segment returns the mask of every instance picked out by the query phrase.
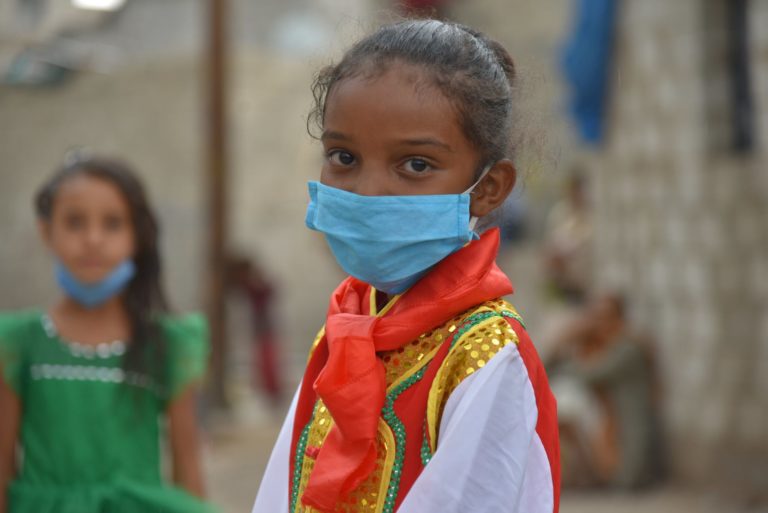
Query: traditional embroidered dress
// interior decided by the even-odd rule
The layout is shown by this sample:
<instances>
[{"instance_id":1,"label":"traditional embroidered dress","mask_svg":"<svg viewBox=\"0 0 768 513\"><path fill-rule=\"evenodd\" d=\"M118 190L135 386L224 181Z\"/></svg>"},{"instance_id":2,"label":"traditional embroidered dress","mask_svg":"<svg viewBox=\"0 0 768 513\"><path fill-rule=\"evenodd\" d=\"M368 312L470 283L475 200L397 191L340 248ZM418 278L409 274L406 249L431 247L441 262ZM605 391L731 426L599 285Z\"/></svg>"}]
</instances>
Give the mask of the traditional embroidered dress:
<instances>
[{"instance_id":1,"label":"traditional embroidered dress","mask_svg":"<svg viewBox=\"0 0 768 513\"><path fill-rule=\"evenodd\" d=\"M539 359L515 309L500 297L513 292L510 282L495 264L499 240L498 230L492 230L442 261L412 288L377 311L374 288L350 277L333 294L326 324L313 345L303 381L290 408L264 476L253 513L300 512L394 512L405 513L496 512L557 513L559 498L559 451L555 403Z\"/></svg>"},{"instance_id":2,"label":"traditional embroidered dress","mask_svg":"<svg viewBox=\"0 0 768 513\"><path fill-rule=\"evenodd\" d=\"M0 314L0 364L3 379L20 398L23 408L19 441L24 455L18 477L7 487L8 511L15 513L199 513L212 511L210 507L181 489L165 484L161 477L160 458L161 418L170 400L204 374L208 349L205 320L200 316L165 317L159 321L166 343L167 365L166 388L161 390L155 380L144 374L124 371L122 366L126 345L119 341L92 346L61 340L50 319L38 310Z\"/></svg>"}]
</instances>

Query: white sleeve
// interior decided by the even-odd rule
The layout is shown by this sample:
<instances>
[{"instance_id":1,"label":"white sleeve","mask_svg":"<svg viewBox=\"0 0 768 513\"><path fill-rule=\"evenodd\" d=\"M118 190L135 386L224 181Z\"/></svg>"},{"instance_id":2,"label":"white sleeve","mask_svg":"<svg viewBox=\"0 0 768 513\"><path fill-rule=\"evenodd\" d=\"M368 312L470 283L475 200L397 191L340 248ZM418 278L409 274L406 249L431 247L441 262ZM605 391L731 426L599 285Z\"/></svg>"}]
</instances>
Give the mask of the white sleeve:
<instances>
[{"instance_id":1,"label":"white sleeve","mask_svg":"<svg viewBox=\"0 0 768 513\"><path fill-rule=\"evenodd\" d=\"M533 388L525 366L516 345L510 344L489 361L484 367L465 379L451 395L446 404L439 431L437 448L431 460L414 483L397 513L497 513L501 512L524 513L552 513L554 499L550 465L542 443L536 432L538 412Z\"/></svg>"},{"instance_id":2,"label":"white sleeve","mask_svg":"<svg viewBox=\"0 0 768 513\"><path fill-rule=\"evenodd\" d=\"M255 502L252 513L288 513L289 507L288 494L290 451L293 423L299 392L297 389L277 439L263 476Z\"/></svg>"}]
</instances>

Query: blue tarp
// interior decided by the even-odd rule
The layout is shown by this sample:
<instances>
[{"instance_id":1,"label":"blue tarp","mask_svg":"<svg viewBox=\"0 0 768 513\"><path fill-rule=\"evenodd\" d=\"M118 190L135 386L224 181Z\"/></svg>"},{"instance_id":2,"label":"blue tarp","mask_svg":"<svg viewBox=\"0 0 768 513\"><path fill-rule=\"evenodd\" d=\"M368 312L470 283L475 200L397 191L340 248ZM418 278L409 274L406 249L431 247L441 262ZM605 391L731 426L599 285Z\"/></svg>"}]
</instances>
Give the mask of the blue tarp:
<instances>
[{"instance_id":1,"label":"blue tarp","mask_svg":"<svg viewBox=\"0 0 768 513\"><path fill-rule=\"evenodd\" d=\"M610 77L611 60L618 0L575 0L574 13L574 24L570 35L564 47L561 63L566 81L570 88L568 107L580 134L585 141L592 144L597 144L602 140Z\"/></svg>"}]
</instances>

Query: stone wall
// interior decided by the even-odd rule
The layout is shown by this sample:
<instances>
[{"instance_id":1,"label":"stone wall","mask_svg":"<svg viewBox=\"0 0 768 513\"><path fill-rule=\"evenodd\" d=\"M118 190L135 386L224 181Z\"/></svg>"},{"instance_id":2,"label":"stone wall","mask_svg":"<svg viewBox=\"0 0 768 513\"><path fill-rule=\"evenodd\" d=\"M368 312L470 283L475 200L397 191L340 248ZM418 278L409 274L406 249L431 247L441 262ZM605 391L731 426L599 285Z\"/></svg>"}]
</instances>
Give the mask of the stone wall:
<instances>
[{"instance_id":1,"label":"stone wall","mask_svg":"<svg viewBox=\"0 0 768 513\"><path fill-rule=\"evenodd\" d=\"M728 97L714 85L722 85L725 66L712 62L718 57L707 40L713 22L701 0L636 0L623 3L615 60L609 136L602 151L595 155L595 209L599 279L601 287L618 287L629 293L636 321L656 336L664 389L664 410L675 471L692 480L708 480L729 471L735 481L766 480L768 406L768 197L766 127L762 125L758 146L750 155L739 155L710 143L727 117L712 115ZM758 121L768 120L768 40L764 31L768 10L766 2L751 2L752 39L751 44ZM753 490L767 485L751 483Z\"/></svg>"}]
</instances>

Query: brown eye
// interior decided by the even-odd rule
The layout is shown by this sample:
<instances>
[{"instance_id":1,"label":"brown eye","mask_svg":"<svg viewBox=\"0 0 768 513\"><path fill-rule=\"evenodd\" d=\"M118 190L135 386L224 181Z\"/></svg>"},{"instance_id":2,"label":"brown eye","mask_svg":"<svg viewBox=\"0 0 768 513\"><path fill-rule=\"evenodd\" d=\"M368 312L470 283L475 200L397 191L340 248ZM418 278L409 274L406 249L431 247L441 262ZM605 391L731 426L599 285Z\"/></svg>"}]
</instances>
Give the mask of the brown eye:
<instances>
[{"instance_id":1,"label":"brown eye","mask_svg":"<svg viewBox=\"0 0 768 513\"><path fill-rule=\"evenodd\" d=\"M124 224L124 220L118 216L107 216L104 220L103 224L105 229L109 231L118 231L123 228Z\"/></svg>"},{"instance_id":2,"label":"brown eye","mask_svg":"<svg viewBox=\"0 0 768 513\"><path fill-rule=\"evenodd\" d=\"M355 157L351 153L341 150L334 150L328 153L328 158L333 164L346 167L352 165L355 161Z\"/></svg>"},{"instance_id":3,"label":"brown eye","mask_svg":"<svg viewBox=\"0 0 768 513\"><path fill-rule=\"evenodd\" d=\"M75 213L69 213L64 218L64 225L67 229L74 230L82 229L86 224L85 218L83 215Z\"/></svg>"},{"instance_id":4,"label":"brown eye","mask_svg":"<svg viewBox=\"0 0 768 513\"><path fill-rule=\"evenodd\" d=\"M429 170L432 167L425 160L418 158L413 158L406 161L405 168L410 172L419 174Z\"/></svg>"}]
</instances>

